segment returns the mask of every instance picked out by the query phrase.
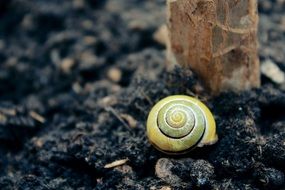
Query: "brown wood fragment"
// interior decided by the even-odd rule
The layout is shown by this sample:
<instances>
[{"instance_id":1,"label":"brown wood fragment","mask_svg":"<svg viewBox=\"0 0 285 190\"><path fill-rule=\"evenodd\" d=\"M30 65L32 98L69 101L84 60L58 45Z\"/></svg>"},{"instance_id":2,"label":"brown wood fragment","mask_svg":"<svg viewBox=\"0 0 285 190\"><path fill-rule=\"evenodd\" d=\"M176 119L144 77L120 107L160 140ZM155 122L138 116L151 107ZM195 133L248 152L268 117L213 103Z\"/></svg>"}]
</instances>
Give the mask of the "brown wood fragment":
<instances>
[{"instance_id":1,"label":"brown wood fragment","mask_svg":"<svg viewBox=\"0 0 285 190\"><path fill-rule=\"evenodd\" d=\"M4 108L0 108L0 113L1 113L11 116L15 116L16 114L16 110L14 109Z\"/></svg>"},{"instance_id":2,"label":"brown wood fragment","mask_svg":"<svg viewBox=\"0 0 285 190\"><path fill-rule=\"evenodd\" d=\"M257 29L258 23L257 0L168 0L168 25L170 44L168 47L168 62L177 63L187 68L191 68L201 79L209 90L214 94L227 90L240 91L260 86L260 75L259 62L257 50Z\"/></svg>"},{"instance_id":3,"label":"brown wood fragment","mask_svg":"<svg viewBox=\"0 0 285 190\"><path fill-rule=\"evenodd\" d=\"M107 169L112 168L123 165L126 163L127 163L128 159L121 159L123 160L118 160L111 163L105 165L105 166L103 167Z\"/></svg>"},{"instance_id":4,"label":"brown wood fragment","mask_svg":"<svg viewBox=\"0 0 285 190\"><path fill-rule=\"evenodd\" d=\"M127 114L120 114L121 118L125 120L125 122L126 120L128 124L131 128L135 128L136 127L138 122L136 122L138 121L134 119L131 115Z\"/></svg>"},{"instance_id":5,"label":"brown wood fragment","mask_svg":"<svg viewBox=\"0 0 285 190\"><path fill-rule=\"evenodd\" d=\"M32 111L29 113L32 118L40 122L41 123L45 123L46 119L44 117L37 113L33 111Z\"/></svg>"}]
</instances>

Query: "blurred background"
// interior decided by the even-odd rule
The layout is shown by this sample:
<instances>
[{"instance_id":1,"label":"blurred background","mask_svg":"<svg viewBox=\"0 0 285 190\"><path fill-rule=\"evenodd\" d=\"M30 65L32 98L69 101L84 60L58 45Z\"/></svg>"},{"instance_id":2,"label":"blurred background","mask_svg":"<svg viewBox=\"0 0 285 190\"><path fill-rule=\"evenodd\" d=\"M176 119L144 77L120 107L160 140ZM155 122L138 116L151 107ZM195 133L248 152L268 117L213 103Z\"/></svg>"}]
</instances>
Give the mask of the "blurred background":
<instances>
[{"instance_id":1,"label":"blurred background","mask_svg":"<svg viewBox=\"0 0 285 190\"><path fill-rule=\"evenodd\" d=\"M163 180L155 178L153 170L145 171L141 168L147 168L150 163L153 168L156 159L162 156L154 152L144 137L144 126L145 118L154 98L158 99L158 91L162 96L173 93L186 92L184 88L192 85L195 78L186 78L176 75L175 82L180 83L182 79L188 82L186 86L178 90L166 86L164 73L165 47L153 36L165 21L166 0L0 0L0 7L0 188L13 189L44 189L93 188L104 189L112 187L116 184L123 183L120 189L151 187L163 184ZM260 45L259 52L262 65L262 83L281 90L285 90L285 0L258 0L260 15L259 38ZM127 158L131 160L130 166L110 173L104 169L104 165L118 159ZM228 167L234 176L244 174L234 167L243 168L243 164ZM128 181L121 182L121 173L127 173L131 176ZM132 133L125 126L134 126ZM123 98L124 103L118 103L118 97ZM125 115L120 115L118 110L123 110ZM277 177L283 175L273 170ZM219 178L224 179L223 174L218 174ZM243 182L237 180L239 184L248 184ZM173 74L166 76L171 78ZM220 184L226 184L225 180ZM143 93L147 91L147 96Z\"/></svg>"}]
</instances>

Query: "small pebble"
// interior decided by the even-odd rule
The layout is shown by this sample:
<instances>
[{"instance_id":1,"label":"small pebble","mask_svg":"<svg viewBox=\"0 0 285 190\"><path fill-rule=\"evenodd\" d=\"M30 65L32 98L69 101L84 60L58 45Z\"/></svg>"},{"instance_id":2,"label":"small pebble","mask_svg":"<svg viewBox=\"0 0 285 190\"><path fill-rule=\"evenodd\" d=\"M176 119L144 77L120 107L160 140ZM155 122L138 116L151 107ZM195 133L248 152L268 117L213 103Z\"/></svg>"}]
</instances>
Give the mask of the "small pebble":
<instances>
[{"instance_id":1,"label":"small pebble","mask_svg":"<svg viewBox=\"0 0 285 190\"><path fill-rule=\"evenodd\" d=\"M112 68L108 71L107 75L110 80L117 83L121 81L122 75L122 73L120 69L116 68Z\"/></svg>"},{"instance_id":2,"label":"small pebble","mask_svg":"<svg viewBox=\"0 0 285 190\"><path fill-rule=\"evenodd\" d=\"M169 184L181 183L179 182L183 181L176 175L172 173L172 170L174 166L173 162L169 159L165 158L162 158L158 160L155 166L155 173L157 177Z\"/></svg>"},{"instance_id":3,"label":"small pebble","mask_svg":"<svg viewBox=\"0 0 285 190\"><path fill-rule=\"evenodd\" d=\"M33 20L33 16L31 14L27 14L23 19L21 23L21 26L26 30L28 30L33 29L34 25Z\"/></svg>"},{"instance_id":4,"label":"small pebble","mask_svg":"<svg viewBox=\"0 0 285 190\"><path fill-rule=\"evenodd\" d=\"M285 82L285 75L284 73L272 60L268 59L266 61L261 64L261 70L262 74L263 74L277 84L281 84Z\"/></svg>"},{"instance_id":5,"label":"small pebble","mask_svg":"<svg viewBox=\"0 0 285 190\"><path fill-rule=\"evenodd\" d=\"M91 36L85 36L83 39L84 44L89 45L94 45L97 41L97 39L95 37Z\"/></svg>"},{"instance_id":6,"label":"small pebble","mask_svg":"<svg viewBox=\"0 0 285 190\"><path fill-rule=\"evenodd\" d=\"M87 51L83 52L80 56L79 65L80 69L89 69L94 66L98 64L99 64L98 59L96 55L89 51Z\"/></svg>"},{"instance_id":7,"label":"small pebble","mask_svg":"<svg viewBox=\"0 0 285 190\"><path fill-rule=\"evenodd\" d=\"M70 73L70 72L72 68L75 64L75 63L74 59L68 58L66 58L62 60L61 66L61 70L65 73Z\"/></svg>"},{"instance_id":8,"label":"small pebble","mask_svg":"<svg viewBox=\"0 0 285 190\"><path fill-rule=\"evenodd\" d=\"M82 92L82 88L79 82L76 82L72 84L72 89L75 93L80 94Z\"/></svg>"},{"instance_id":9,"label":"small pebble","mask_svg":"<svg viewBox=\"0 0 285 190\"><path fill-rule=\"evenodd\" d=\"M168 34L168 30L166 25L164 25L160 26L157 30L153 35L153 38L154 40L162 45L166 46L167 44L168 42L169 44Z\"/></svg>"},{"instance_id":10,"label":"small pebble","mask_svg":"<svg viewBox=\"0 0 285 190\"><path fill-rule=\"evenodd\" d=\"M85 5L84 0L73 0L73 7L76 9L83 9Z\"/></svg>"}]
</instances>

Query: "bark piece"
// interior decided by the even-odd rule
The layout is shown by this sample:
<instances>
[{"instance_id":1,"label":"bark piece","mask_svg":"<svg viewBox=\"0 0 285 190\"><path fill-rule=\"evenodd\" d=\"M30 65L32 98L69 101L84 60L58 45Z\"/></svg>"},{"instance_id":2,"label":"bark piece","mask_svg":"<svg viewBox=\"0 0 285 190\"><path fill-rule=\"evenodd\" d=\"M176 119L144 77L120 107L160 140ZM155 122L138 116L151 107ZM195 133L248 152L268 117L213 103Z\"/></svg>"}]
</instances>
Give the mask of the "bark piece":
<instances>
[{"instance_id":1,"label":"bark piece","mask_svg":"<svg viewBox=\"0 0 285 190\"><path fill-rule=\"evenodd\" d=\"M260 86L260 75L259 62L257 50L257 29L258 23L257 0L168 0L168 25L170 41L168 48L168 62L176 62L186 68L190 67L193 71L197 73L206 86L214 95L220 92L229 90L238 91Z\"/></svg>"}]
</instances>

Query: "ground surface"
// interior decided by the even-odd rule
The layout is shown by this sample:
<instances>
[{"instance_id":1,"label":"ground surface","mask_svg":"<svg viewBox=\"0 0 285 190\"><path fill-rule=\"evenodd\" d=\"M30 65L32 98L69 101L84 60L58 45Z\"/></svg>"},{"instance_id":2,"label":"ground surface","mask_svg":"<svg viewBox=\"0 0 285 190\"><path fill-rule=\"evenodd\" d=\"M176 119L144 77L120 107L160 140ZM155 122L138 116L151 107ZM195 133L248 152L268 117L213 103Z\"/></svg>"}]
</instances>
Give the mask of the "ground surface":
<instances>
[{"instance_id":1,"label":"ground surface","mask_svg":"<svg viewBox=\"0 0 285 190\"><path fill-rule=\"evenodd\" d=\"M262 75L262 88L240 94L226 93L211 99L200 86L195 77L190 71L185 72L178 68L172 72L165 72L164 63L164 48L152 39L153 32L164 22L165 0L97 0L15 0L0 1L0 189L170 189L178 189L284 189L285 157L285 101L284 84L276 84L269 78ZM183 157L169 157L156 151L148 142L145 135L145 123L148 112L157 100L171 94L181 94L196 95L210 107L216 118L219 140L217 144L206 149L197 150ZM285 2L281 0L260 0L259 5L261 18L260 35L260 57L262 61L270 59L285 72ZM129 159L124 165L113 168L105 168L106 164L123 159Z\"/></svg>"}]
</instances>

